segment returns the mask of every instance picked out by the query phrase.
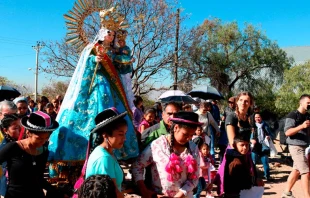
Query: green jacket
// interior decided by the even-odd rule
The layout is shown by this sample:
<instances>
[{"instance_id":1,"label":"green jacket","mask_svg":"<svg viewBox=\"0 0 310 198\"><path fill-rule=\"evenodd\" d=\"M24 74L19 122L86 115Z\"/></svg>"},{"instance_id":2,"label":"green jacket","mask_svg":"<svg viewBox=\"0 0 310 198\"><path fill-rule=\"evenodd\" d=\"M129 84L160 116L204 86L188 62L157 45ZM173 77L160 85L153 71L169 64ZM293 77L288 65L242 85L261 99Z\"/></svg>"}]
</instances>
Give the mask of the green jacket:
<instances>
[{"instance_id":1,"label":"green jacket","mask_svg":"<svg viewBox=\"0 0 310 198\"><path fill-rule=\"evenodd\" d=\"M141 138L142 146L142 150L147 146L153 141L155 140L162 135L164 135L169 134L163 120L149 128L144 131L143 132Z\"/></svg>"}]
</instances>

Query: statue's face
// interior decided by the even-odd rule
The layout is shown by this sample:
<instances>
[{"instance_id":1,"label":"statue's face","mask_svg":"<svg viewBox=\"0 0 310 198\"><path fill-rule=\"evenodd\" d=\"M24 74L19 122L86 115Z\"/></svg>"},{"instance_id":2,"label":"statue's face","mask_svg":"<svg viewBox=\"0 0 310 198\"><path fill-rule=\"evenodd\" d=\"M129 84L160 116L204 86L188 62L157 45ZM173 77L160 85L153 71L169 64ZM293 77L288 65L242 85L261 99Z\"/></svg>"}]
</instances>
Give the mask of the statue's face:
<instances>
[{"instance_id":1,"label":"statue's face","mask_svg":"<svg viewBox=\"0 0 310 198\"><path fill-rule=\"evenodd\" d=\"M107 35L104 37L104 41L109 43L113 42L115 34L116 33L112 31L108 31Z\"/></svg>"}]
</instances>

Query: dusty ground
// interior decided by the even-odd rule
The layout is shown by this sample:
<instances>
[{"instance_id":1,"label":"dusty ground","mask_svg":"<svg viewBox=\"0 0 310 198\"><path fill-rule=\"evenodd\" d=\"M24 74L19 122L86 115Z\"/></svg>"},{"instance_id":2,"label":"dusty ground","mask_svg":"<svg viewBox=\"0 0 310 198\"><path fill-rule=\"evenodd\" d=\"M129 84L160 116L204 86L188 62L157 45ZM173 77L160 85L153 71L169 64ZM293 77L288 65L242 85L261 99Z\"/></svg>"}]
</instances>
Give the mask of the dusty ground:
<instances>
[{"instance_id":1,"label":"dusty ground","mask_svg":"<svg viewBox=\"0 0 310 198\"><path fill-rule=\"evenodd\" d=\"M271 171L271 177L275 180L272 182L266 182L265 180L265 191L263 197L264 198L281 198L281 195L286 185L286 180L292 169L292 166L289 155L286 150L284 153L276 140L276 147L279 153L278 154L275 158L270 159L270 163L269 163ZM293 194L296 198L303 198L303 196L301 184L300 179L299 179L294 186L292 190ZM264 174L263 173L263 168L261 164L257 165L259 172L260 175ZM141 197L134 194L135 193L131 193L126 196L127 198L132 197ZM204 197L204 191L200 197ZM281 147L285 150L285 145Z\"/></svg>"},{"instance_id":2,"label":"dusty ground","mask_svg":"<svg viewBox=\"0 0 310 198\"><path fill-rule=\"evenodd\" d=\"M277 149L279 153L278 156L279 158L270 159L271 176L275 181L271 183L265 183L265 190L263 198L280 198L283 191L286 185L287 178L290 173L292 169L292 164L289 157L285 157L287 156L286 150L283 154L282 150L278 144L276 144ZM295 184L292 190L293 194L296 198L302 198L303 196L300 178ZM274 162L279 162L281 166L279 167L274 166ZM263 171L262 165L259 165L259 171Z\"/></svg>"}]
</instances>

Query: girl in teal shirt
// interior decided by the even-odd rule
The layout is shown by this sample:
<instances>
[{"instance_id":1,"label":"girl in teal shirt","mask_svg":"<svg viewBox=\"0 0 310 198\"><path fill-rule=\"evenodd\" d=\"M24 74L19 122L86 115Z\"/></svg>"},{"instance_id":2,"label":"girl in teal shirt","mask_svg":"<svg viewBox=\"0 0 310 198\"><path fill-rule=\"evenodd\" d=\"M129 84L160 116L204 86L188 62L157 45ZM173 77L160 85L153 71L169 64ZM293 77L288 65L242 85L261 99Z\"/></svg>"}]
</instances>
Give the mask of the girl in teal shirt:
<instances>
[{"instance_id":1,"label":"girl in teal shirt","mask_svg":"<svg viewBox=\"0 0 310 198\"><path fill-rule=\"evenodd\" d=\"M123 172L115 157L114 158L113 149L121 149L123 146L126 138L127 124L126 120L123 118L126 116L127 112L119 114L115 108L111 108L105 110L97 115L95 119L96 127L92 131L96 136L94 143L94 149L91 153L88 160L87 164L86 173L86 178L87 178L93 175L101 174L105 174L110 176L115 184L117 193L117 198L122 198L124 197L121 191L121 186L123 179Z\"/></svg>"}]
</instances>

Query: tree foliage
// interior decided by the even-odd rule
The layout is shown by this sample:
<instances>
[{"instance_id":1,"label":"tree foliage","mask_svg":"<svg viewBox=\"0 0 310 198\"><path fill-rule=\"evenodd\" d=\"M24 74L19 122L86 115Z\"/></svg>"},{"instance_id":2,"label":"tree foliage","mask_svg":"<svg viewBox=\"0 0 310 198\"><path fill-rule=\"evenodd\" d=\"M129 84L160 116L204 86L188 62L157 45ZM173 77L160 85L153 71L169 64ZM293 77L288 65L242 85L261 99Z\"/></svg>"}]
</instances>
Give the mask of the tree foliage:
<instances>
[{"instance_id":1,"label":"tree foliage","mask_svg":"<svg viewBox=\"0 0 310 198\"><path fill-rule=\"evenodd\" d=\"M0 77L0 85L5 85L13 83L5 77L1 76Z\"/></svg>"},{"instance_id":2,"label":"tree foliage","mask_svg":"<svg viewBox=\"0 0 310 198\"><path fill-rule=\"evenodd\" d=\"M50 84L42 88L42 95L43 95L49 98L49 99L53 99L54 98L58 95L60 95L64 96L69 85L69 82L59 81L55 81Z\"/></svg>"},{"instance_id":3,"label":"tree foliage","mask_svg":"<svg viewBox=\"0 0 310 198\"><path fill-rule=\"evenodd\" d=\"M306 62L305 64L298 65L293 67L290 69L285 71L284 74L284 81L281 87L278 92L275 103L278 113L282 116L286 115L289 112L298 108L299 103L298 105L299 97L303 94L309 94L310 92L310 85L309 81L310 71L310 62Z\"/></svg>"},{"instance_id":4,"label":"tree foliage","mask_svg":"<svg viewBox=\"0 0 310 198\"><path fill-rule=\"evenodd\" d=\"M168 76L162 75L173 62L173 50L175 30L175 6L178 2L171 0L118 0L114 3L119 3L121 12L125 15L130 25L128 29L127 43L132 49L135 59L134 68L132 73L133 85L133 89L134 93L139 95L148 93L149 91L158 89L155 85L163 81ZM42 69L46 72L61 76L71 77L72 75L79 57L79 52L74 48L66 44L63 39L62 41L54 41L46 43L45 60L49 64ZM97 15L93 15L87 18L86 25L88 31L86 32L91 41L98 29L98 21L100 21ZM187 38L186 34L179 34L181 35L179 43L180 49L184 49L182 46L187 42Z\"/></svg>"},{"instance_id":5,"label":"tree foliage","mask_svg":"<svg viewBox=\"0 0 310 198\"><path fill-rule=\"evenodd\" d=\"M277 85L282 82L284 70L291 67L292 61L278 45L270 40L258 29L251 25L246 24L243 30L240 30L237 23L233 22L225 24L218 19L212 20L205 20L203 24L193 29L191 33L195 36L187 51L191 63L187 68L185 64L182 68L195 77L193 79L205 78L209 78L212 85L225 94L235 90L251 90L259 88L263 88L261 80Z\"/></svg>"}]
</instances>

